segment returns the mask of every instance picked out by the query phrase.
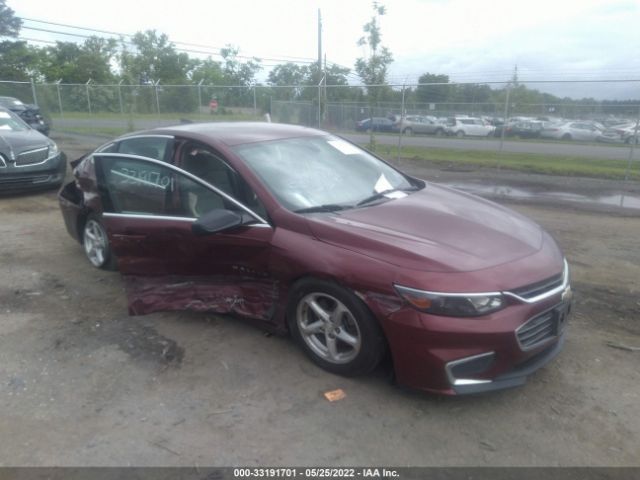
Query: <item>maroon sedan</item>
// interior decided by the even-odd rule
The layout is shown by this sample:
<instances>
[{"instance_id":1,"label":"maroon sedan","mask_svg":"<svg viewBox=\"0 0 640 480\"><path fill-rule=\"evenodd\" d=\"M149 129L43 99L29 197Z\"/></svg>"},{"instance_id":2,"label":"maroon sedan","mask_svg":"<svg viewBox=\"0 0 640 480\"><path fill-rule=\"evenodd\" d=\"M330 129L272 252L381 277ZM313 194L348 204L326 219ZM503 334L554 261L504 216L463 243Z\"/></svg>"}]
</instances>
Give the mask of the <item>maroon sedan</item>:
<instances>
[{"instance_id":1,"label":"maroon sedan","mask_svg":"<svg viewBox=\"0 0 640 480\"><path fill-rule=\"evenodd\" d=\"M68 232L82 244L90 262L101 269L116 266L124 277L130 314L187 309L246 317L276 332L290 332L314 363L333 373L352 375L370 373L389 351L398 383L419 389L446 394L473 393L521 385L527 376L553 358L562 347L571 294L567 262L553 239L536 224L513 211L477 197L413 178L353 144L322 131L285 125L249 123L209 123L163 128L121 137L74 163L75 180L60 191L60 204Z\"/></svg>"}]
</instances>

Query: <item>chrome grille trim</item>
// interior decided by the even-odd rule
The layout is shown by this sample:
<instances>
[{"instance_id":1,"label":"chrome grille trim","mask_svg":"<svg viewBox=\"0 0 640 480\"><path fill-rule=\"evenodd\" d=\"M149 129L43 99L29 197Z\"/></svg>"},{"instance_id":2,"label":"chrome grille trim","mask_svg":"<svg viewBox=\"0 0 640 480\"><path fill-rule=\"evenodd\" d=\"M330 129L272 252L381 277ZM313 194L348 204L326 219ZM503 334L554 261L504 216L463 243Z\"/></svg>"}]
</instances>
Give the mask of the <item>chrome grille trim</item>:
<instances>
[{"instance_id":1,"label":"chrome grille trim","mask_svg":"<svg viewBox=\"0 0 640 480\"><path fill-rule=\"evenodd\" d=\"M565 258L562 275L562 279L559 285L554 281L548 280L534 284L530 287L522 287L513 291L505 291L503 294L510 297L525 303L532 304L551 297L564 291L569 285L569 267ZM546 281L547 290L537 285L542 283ZM542 292L532 296L526 296L527 294L536 293L540 291ZM515 292L521 292L519 294Z\"/></svg>"},{"instance_id":2,"label":"chrome grille trim","mask_svg":"<svg viewBox=\"0 0 640 480\"><path fill-rule=\"evenodd\" d=\"M17 155L15 163L17 167L20 166L28 166L41 164L47 161L48 157L49 147L44 147L21 152Z\"/></svg>"}]
</instances>

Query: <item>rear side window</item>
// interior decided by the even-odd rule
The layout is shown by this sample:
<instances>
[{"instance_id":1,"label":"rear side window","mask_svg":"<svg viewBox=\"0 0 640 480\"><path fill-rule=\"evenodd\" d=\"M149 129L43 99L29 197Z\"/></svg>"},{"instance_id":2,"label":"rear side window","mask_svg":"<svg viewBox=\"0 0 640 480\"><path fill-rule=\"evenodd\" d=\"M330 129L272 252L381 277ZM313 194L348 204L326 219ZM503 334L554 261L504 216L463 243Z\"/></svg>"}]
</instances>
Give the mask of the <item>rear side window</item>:
<instances>
[{"instance_id":1,"label":"rear side window","mask_svg":"<svg viewBox=\"0 0 640 480\"><path fill-rule=\"evenodd\" d=\"M156 163L124 157L105 157L97 155L93 158L99 173L98 180L106 211L114 213L197 218L214 209L231 208L228 201L218 194L180 173Z\"/></svg>"}]
</instances>

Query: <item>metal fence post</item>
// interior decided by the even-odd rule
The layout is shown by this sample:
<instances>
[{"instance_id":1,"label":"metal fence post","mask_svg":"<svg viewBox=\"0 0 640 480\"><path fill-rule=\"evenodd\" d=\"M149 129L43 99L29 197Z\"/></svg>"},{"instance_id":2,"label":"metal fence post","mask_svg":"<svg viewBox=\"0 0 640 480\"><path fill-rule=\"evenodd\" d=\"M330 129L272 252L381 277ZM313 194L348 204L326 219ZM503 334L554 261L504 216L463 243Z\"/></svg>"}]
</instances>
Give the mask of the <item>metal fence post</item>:
<instances>
[{"instance_id":1,"label":"metal fence post","mask_svg":"<svg viewBox=\"0 0 640 480\"><path fill-rule=\"evenodd\" d=\"M504 111L504 117L501 134L500 138L500 142L499 151L501 152L503 151L503 147L509 111L509 100L510 96L511 84L509 83L506 88L506 97ZM500 169L500 164L498 160L498 169Z\"/></svg>"},{"instance_id":2,"label":"metal fence post","mask_svg":"<svg viewBox=\"0 0 640 480\"><path fill-rule=\"evenodd\" d=\"M38 106L35 83L33 78L30 79L30 80L32 91L33 100L35 105Z\"/></svg>"},{"instance_id":3,"label":"metal fence post","mask_svg":"<svg viewBox=\"0 0 640 480\"><path fill-rule=\"evenodd\" d=\"M627 167L625 175L625 181L629 180L631 169L635 151L635 146L638 141L638 133L640 121L640 105L638 108L638 112L636 120L633 137L630 142L630 147Z\"/></svg>"},{"instance_id":4,"label":"metal fence post","mask_svg":"<svg viewBox=\"0 0 640 480\"><path fill-rule=\"evenodd\" d=\"M120 80L119 84L118 82L118 93L119 103L121 114L122 115L124 115L123 101L122 99L121 86L123 82L123 80Z\"/></svg>"},{"instance_id":5,"label":"metal fence post","mask_svg":"<svg viewBox=\"0 0 640 480\"><path fill-rule=\"evenodd\" d=\"M256 90L256 86L254 83L253 88L253 112L255 118L257 115L257 107Z\"/></svg>"},{"instance_id":6,"label":"metal fence post","mask_svg":"<svg viewBox=\"0 0 640 480\"><path fill-rule=\"evenodd\" d=\"M201 89L204 79L201 79L197 86L198 92L198 106L197 113L199 114L201 113L202 101L202 94Z\"/></svg>"},{"instance_id":7,"label":"metal fence post","mask_svg":"<svg viewBox=\"0 0 640 480\"><path fill-rule=\"evenodd\" d=\"M400 121L397 152L397 163L400 164L400 155L402 146L403 126L403 122L405 115L405 85L403 85L402 90L402 99L400 117Z\"/></svg>"},{"instance_id":8,"label":"metal fence post","mask_svg":"<svg viewBox=\"0 0 640 480\"><path fill-rule=\"evenodd\" d=\"M60 86L62 79L59 79L56 83L57 94L59 107L59 111L61 118L63 115L63 110L61 97L61 93Z\"/></svg>"},{"instance_id":9,"label":"metal fence post","mask_svg":"<svg viewBox=\"0 0 640 480\"><path fill-rule=\"evenodd\" d=\"M87 98L88 110L89 114L92 114L92 109L91 105L90 96L89 86L92 80L90 79L86 82L85 87L86 85L86 94Z\"/></svg>"},{"instance_id":10,"label":"metal fence post","mask_svg":"<svg viewBox=\"0 0 640 480\"><path fill-rule=\"evenodd\" d=\"M322 78L318 84L318 108L317 112L318 128L321 128L321 89L323 78Z\"/></svg>"},{"instance_id":11,"label":"metal fence post","mask_svg":"<svg viewBox=\"0 0 640 480\"><path fill-rule=\"evenodd\" d=\"M158 86L160 82L160 79L158 79L154 84L155 95L156 99L157 113L160 114L160 107L158 90Z\"/></svg>"}]
</instances>

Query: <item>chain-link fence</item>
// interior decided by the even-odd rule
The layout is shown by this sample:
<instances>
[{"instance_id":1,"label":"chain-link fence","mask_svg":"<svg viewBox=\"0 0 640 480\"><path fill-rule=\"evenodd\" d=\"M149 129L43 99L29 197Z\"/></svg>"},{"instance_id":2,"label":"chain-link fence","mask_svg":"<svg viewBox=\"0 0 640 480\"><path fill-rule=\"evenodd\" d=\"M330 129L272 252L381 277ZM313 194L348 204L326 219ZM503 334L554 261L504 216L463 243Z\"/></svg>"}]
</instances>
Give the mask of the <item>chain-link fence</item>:
<instances>
[{"instance_id":1,"label":"chain-link fence","mask_svg":"<svg viewBox=\"0 0 640 480\"><path fill-rule=\"evenodd\" d=\"M379 132L377 144L398 145L395 156L416 154L408 148L429 148L488 151L594 158L625 163L625 178L640 178L639 152L637 148L640 107L640 81L529 82L447 83L400 85L262 85L226 86L204 85L164 85L160 82L138 85L114 84L110 85L21 82L0 81L0 96L15 97L26 103L36 104L53 125L53 131L114 134L189 121L262 120L268 112L272 121L320 128L345 134L361 143L370 143L370 138L356 136L358 132ZM551 94L555 90L564 92L573 89L585 98L577 99ZM542 146L543 143L556 143L557 147ZM601 168L603 176L611 169ZM403 141L404 136L413 136L411 140Z\"/></svg>"}]
</instances>

